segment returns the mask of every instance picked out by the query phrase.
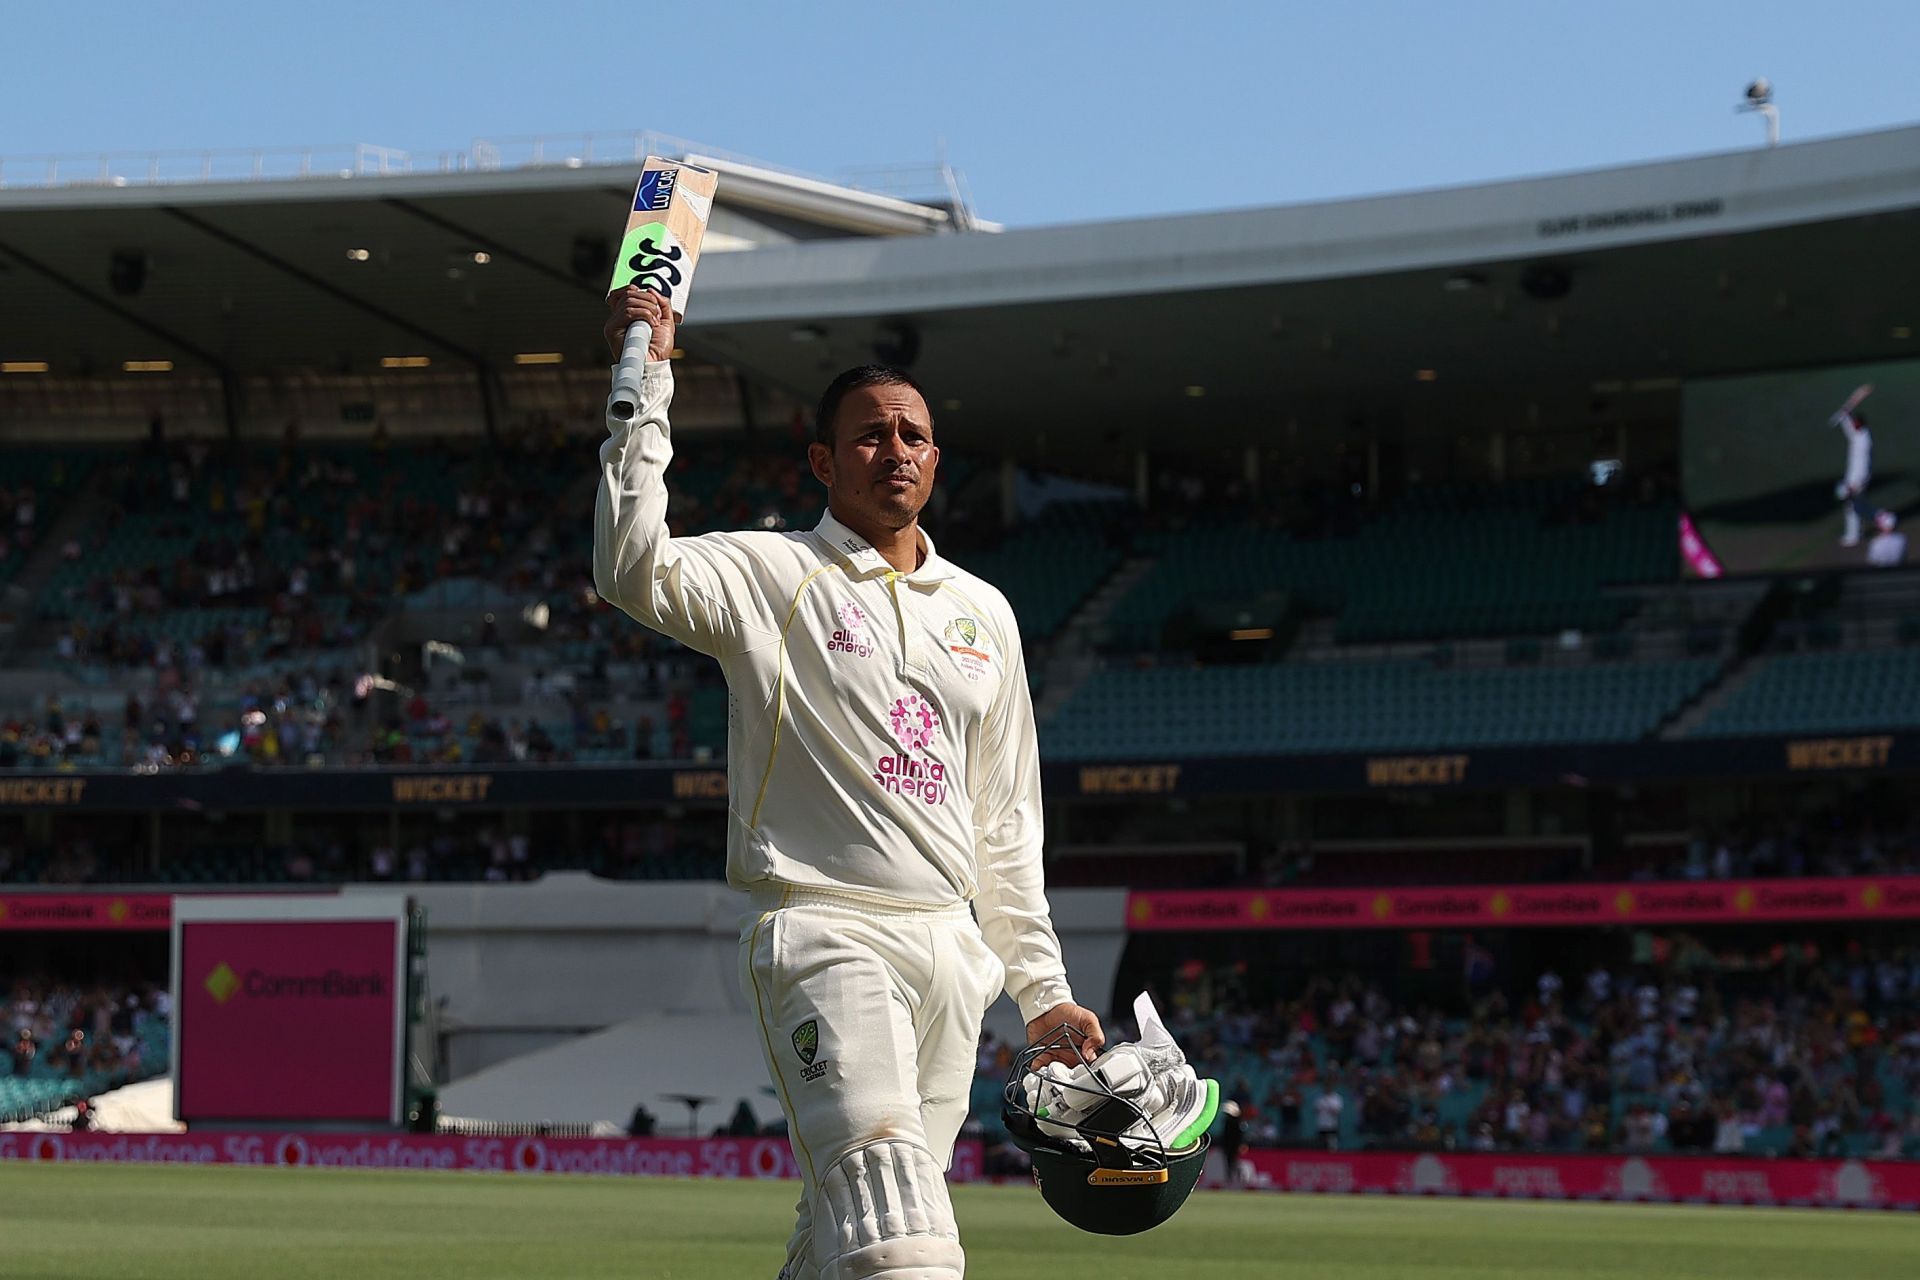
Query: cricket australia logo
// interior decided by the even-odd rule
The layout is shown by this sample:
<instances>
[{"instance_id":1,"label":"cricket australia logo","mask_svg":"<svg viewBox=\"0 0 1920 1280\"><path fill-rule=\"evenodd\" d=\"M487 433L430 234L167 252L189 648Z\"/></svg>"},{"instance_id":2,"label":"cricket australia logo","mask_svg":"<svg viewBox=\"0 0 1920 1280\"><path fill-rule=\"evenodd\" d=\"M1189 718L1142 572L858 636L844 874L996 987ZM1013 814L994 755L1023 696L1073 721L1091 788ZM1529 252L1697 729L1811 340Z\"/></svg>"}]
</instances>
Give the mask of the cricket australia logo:
<instances>
[{"instance_id":1,"label":"cricket australia logo","mask_svg":"<svg viewBox=\"0 0 1920 1280\"><path fill-rule=\"evenodd\" d=\"M929 805L942 804L947 797L949 788L945 778L945 765L938 760L914 758L914 753L923 753L934 742L942 723L937 708L917 694L911 694L893 701L888 713L889 727L899 748L899 754L883 757L876 765L873 779L887 793L917 799Z\"/></svg>"},{"instance_id":2,"label":"cricket australia logo","mask_svg":"<svg viewBox=\"0 0 1920 1280\"><path fill-rule=\"evenodd\" d=\"M818 1080L826 1073L827 1062L816 1062L819 1043L818 1019L809 1019L794 1030L791 1039L794 1047L803 1064L802 1079L806 1081Z\"/></svg>"},{"instance_id":3,"label":"cricket australia logo","mask_svg":"<svg viewBox=\"0 0 1920 1280\"><path fill-rule=\"evenodd\" d=\"M829 653L846 653L861 658L869 658L874 650L867 629L868 617L858 604L848 601L838 606L835 614L840 625L833 633L827 645Z\"/></svg>"},{"instance_id":4,"label":"cricket australia logo","mask_svg":"<svg viewBox=\"0 0 1920 1280\"><path fill-rule=\"evenodd\" d=\"M950 654L966 680L976 681L990 668L991 656L986 650L980 626L974 618L961 616L955 618L946 625L943 634Z\"/></svg>"}]
</instances>

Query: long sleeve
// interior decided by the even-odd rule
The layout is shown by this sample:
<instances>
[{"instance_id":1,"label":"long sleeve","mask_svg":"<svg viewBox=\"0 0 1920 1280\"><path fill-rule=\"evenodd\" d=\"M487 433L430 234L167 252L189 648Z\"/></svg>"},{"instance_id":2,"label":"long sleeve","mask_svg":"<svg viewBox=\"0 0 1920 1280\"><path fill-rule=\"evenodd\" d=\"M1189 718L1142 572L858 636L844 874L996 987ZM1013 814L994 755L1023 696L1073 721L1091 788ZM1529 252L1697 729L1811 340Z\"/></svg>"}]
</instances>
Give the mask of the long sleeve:
<instances>
[{"instance_id":1,"label":"long sleeve","mask_svg":"<svg viewBox=\"0 0 1920 1280\"><path fill-rule=\"evenodd\" d=\"M751 565L738 543L721 536L672 538L665 520L668 498L664 474L673 454L667 413L673 391L671 365L652 361L646 367L638 410L630 421L607 420L610 437L600 448L601 481L596 500L593 570L597 594L646 625L712 657L728 657L773 637Z\"/></svg>"},{"instance_id":2,"label":"long sleeve","mask_svg":"<svg viewBox=\"0 0 1920 1280\"><path fill-rule=\"evenodd\" d=\"M1017 630L1010 626L1003 647L1009 664L1002 686L982 727L975 765L979 778L975 816L976 855L978 880L975 908L985 940L1007 967L1006 992L1019 1006L1023 1020L1031 1021L1056 1005L1073 999L1046 900L1042 864L1043 818L1037 737L1026 670Z\"/></svg>"}]
</instances>

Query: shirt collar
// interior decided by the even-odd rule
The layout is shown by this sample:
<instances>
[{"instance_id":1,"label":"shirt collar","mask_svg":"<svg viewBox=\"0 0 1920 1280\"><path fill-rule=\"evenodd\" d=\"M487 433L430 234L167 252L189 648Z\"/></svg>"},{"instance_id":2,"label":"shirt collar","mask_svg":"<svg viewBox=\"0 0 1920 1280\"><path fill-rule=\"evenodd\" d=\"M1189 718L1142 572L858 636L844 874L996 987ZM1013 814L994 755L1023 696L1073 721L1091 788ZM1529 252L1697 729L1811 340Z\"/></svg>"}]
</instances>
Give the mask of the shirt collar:
<instances>
[{"instance_id":1,"label":"shirt collar","mask_svg":"<svg viewBox=\"0 0 1920 1280\"><path fill-rule=\"evenodd\" d=\"M851 573L862 576L877 571L892 571L892 567L867 539L848 528L828 510L823 516L815 531L833 555L846 566ZM930 582L944 580L954 576L950 564L939 557L932 539L923 528L917 528L916 533L924 554L922 562L914 571L899 575L910 582Z\"/></svg>"}]
</instances>

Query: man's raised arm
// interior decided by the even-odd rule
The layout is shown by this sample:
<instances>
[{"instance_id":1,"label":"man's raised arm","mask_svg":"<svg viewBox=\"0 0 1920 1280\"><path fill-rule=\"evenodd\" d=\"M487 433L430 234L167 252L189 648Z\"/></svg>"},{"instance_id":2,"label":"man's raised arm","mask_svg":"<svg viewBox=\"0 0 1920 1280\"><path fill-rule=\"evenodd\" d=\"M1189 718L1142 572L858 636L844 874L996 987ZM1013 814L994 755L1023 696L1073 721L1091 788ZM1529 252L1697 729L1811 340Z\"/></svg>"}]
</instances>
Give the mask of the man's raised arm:
<instances>
[{"instance_id":1,"label":"man's raised arm","mask_svg":"<svg viewBox=\"0 0 1920 1280\"><path fill-rule=\"evenodd\" d=\"M674 389L669 357L675 337L675 319L665 299L656 293L632 287L612 295L605 332L616 357L628 324L643 319L653 327L639 406L630 421L607 417L609 437L600 448L601 480L596 500L593 570L597 593L644 624L710 656L726 658L771 637L752 563L736 541L716 538L673 538L665 521L668 497L664 474L672 456L668 409Z\"/></svg>"}]
</instances>

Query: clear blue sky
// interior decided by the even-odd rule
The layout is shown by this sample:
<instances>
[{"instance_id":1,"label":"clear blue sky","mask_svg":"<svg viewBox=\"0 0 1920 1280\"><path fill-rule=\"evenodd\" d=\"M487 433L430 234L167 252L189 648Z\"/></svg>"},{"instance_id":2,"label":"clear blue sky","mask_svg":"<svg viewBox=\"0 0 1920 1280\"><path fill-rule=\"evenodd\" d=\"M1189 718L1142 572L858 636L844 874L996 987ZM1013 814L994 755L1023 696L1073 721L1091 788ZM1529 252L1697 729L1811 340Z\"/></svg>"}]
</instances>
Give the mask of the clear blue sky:
<instances>
[{"instance_id":1,"label":"clear blue sky","mask_svg":"<svg viewBox=\"0 0 1920 1280\"><path fill-rule=\"evenodd\" d=\"M1787 141L1920 121L1920 2L1759 1L1453 2L1082 3L1077 0L896 0L892 4L668 2L427 3L119 3L9 5L0 43L0 154L376 142L430 155L494 135L650 128L814 172L933 158L939 143L966 174L982 215L1021 224L1296 201L1614 164L1756 144L1762 125L1731 110L1747 80L1764 73L1776 84Z\"/></svg>"}]
</instances>

